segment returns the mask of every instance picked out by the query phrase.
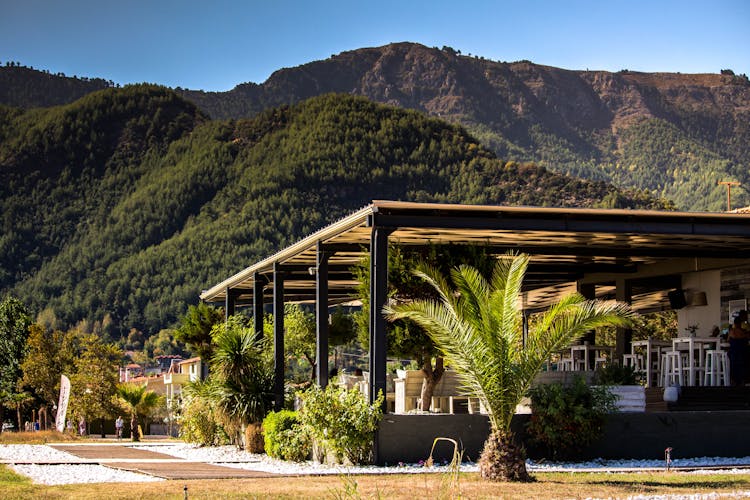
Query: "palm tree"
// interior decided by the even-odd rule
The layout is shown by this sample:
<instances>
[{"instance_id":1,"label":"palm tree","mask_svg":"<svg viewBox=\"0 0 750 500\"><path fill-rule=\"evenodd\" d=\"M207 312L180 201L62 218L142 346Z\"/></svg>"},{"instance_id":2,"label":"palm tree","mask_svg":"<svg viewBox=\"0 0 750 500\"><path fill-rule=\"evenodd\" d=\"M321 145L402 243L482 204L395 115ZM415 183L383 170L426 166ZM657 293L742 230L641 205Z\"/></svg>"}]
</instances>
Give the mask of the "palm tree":
<instances>
[{"instance_id":1,"label":"palm tree","mask_svg":"<svg viewBox=\"0 0 750 500\"><path fill-rule=\"evenodd\" d=\"M273 361L264 338L256 338L255 332L241 323L241 319L235 316L215 328L213 334L214 347L211 365L213 372L211 376L211 396L224 415L224 427L235 443L240 444L239 434L243 428L249 425L255 426L256 438L260 435L260 423L272 407L274 399L273 390ZM251 443L245 443L249 451L260 451Z\"/></svg>"},{"instance_id":2,"label":"palm tree","mask_svg":"<svg viewBox=\"0 0 750 500\"><path fill-rule=\"evenodd\" d=\"M529 259L527 255L506 254L496 262L489 281L471 266L460 266L451 270L450 277L454 287L450 286L448 280L433 268L421 268L414 273L430 284L438 293L440 300L418 300L384 309L390 320L408 318L420 324L429 334L445 357L455 369L467 394L478 397L488 413L491 430L480 459L480 471L483 478L494 480L532 480L526 469L523 448L517 444L510 426L517 405L530 388L533 380L552 353L563 348L589 330L604 325L627 325L633 314L628 306L621 303L586 300L578 294L566 296L553 306L529 329L527 339L523 339L522 314L517 303Z\"/></svg>"},{"instance_id":3,"label":"palm tree","mask_svg":"<svg viewBox=\"0 0 750 500\"><path fill-rule=\"evenodd\" d=\"M148 417L161 402L161 397L152 390L147 390L145 383L141 386L130 384L119 384L117 387L117 395L127 408L131 416L130 425L132 441L140 441L140 433L138 427L138 417L144 418Z\"/></svg>"}]
</instances>

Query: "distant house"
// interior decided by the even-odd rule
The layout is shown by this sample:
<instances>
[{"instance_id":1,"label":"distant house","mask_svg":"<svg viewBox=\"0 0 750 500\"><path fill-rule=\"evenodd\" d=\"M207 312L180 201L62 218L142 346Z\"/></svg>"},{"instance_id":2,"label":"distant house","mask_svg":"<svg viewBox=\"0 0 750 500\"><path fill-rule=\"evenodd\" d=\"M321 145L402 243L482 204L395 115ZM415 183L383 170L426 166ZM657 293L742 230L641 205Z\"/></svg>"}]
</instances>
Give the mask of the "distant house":
<instances>
[{"instance_id":1,"label":"distant house","mask_svg":"<svg viewBox=\"0 0 750 500\"><path fill-rule=\"evenodd\" d=\"M167 390L165 384L163 374L153 374L153 375L134 377L127 381L127 383L135 385L145 385L147 390L151 390L160 395L166 395Z\"/></svg>"},{"instance_id":2,"label":"distant house","mask_svg":"<svg viewBox=\"0 0 750 500\"><path fill-rule=\"evenodd\" d=\"M157 364L158 369L160 373L168 372L173 365L183 360L182 356L178 355L159 355L154 358Z\"/></svg>"},{"instance_id":3,"label":"distant house","mask_svg":"<svg viewBox=\"0 0 750 500\"><path fill-rule=\"evenodd\" d=\"M189 358L189 359L173 363L169 370L164 375L164 382L166 390L167 406L169 407L174 403L179 403L181 394L182 386L187 383L202 380L203 363L200 357Z\"/></svg>"},{"instance_id":4,"label":"distant house","mask_svg":"<svg viewBox=\"0 0 750 500\"><path fill-rule=\"evenodd\" d=\"M144 374L143 366L142 368L139 364L132 363L120 368L120 373L119 378L120 382L129 382L135 378L142 377Z\"/></svg>"}]
</instances>

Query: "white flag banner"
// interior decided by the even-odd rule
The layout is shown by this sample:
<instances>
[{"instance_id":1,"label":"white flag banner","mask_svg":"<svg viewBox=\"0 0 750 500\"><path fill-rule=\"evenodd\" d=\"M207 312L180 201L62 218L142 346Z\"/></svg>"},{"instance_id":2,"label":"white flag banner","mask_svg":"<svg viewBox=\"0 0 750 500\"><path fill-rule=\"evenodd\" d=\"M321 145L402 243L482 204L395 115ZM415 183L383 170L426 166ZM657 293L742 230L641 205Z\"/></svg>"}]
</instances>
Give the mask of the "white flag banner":
<instances>
[{"instance_id":1,"label":"white flag banner","mask_svg":"<svg viewBox=\"0 0 750 500\"><path fill-rule=\"evenodd\" d=\"M56 418L56 427L59 432L65 432L66 416L70 393L71 386L69 378L65 375L61 375L60 393Z\"/></svg>"}]
</instances>

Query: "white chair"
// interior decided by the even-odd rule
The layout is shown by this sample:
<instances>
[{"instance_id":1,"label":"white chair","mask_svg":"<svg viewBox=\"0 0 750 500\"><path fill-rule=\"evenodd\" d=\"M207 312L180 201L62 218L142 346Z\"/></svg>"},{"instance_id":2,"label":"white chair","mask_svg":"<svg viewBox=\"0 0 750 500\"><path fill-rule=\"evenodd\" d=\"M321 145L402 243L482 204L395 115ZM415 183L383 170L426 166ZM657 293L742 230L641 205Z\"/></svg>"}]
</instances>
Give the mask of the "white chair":
<instances>
[{"instance_id":1,"label":"white chair","mask_svg":"<svg viewBox=\"0 0 750 500\"><path fill-rule=\"evenodd\" d=\"M730 386L729 373L729 361L727 352L722 350L707 350L705 354L705 371L703 381L703 386L718 386L722 385L726 386Z\"/></svg>"},{"instance_id":2,"label":"white chair","mask_svg":"<svg viewBox=\"0 0 750 500\"><path fill-rule=\"evenodd\" d=\"M667 387L675 385L684 386L684 371L681 353L678 351L667 351L662 356L662 374L663 386Z\"/></svg>"}]
</instances>

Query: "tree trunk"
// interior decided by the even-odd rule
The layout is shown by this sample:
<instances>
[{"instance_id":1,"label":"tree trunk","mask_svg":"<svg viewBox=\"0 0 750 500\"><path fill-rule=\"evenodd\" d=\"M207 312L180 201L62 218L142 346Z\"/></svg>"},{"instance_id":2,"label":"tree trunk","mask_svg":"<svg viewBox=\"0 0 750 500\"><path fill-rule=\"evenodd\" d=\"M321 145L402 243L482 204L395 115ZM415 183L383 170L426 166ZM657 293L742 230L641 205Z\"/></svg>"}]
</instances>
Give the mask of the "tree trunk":
<instances>
[{"instance_id":1,"label":"tree trunk","mask_svg":"<svg viewBox=\"0 0 750 500\"><path fill-rule=\"evenodd\" d=\"M244 431L245 443L245 450L249 453L256 453L260 454L265 452L264 445L264 441L261 423L249 423Z\"/></svg>"},{"instance_id":2,"label":"tree trunk","mask_svg":"<svg viewBox=\"0 0 750 500\"><path fill-rule=\"evenodd\" d=\"M106 438L104 423L104 417L100 417L100 424L101 436L102 438Z\"/></svg>"},{"instance_id":3,"label":"tree trunk","mask_svg":"<svg viewBox=\"0 0 750 500\"><path fill-rule=\"evenodd\" d=\"M525 451L521 445L515 442L513 433L509 431L493 430L485 443L479 462L481 478L494 481L514 481L527 482L535 480L529 474L526 468L525 457Z\"/></svg>"},{"instance_id":4,"label":"tree trunk","mask_svg":"<svg viewBox=\"0 0 750 500\"><path fill-rule=\"evenodd\" d=\"M138 430L136 415L132 413L130 422L131 436L131 440L135 442L141 441L140 440L140 436Z\"/></svg>"},{"instance_id":5,"label":"tree trunk","mask_svg":"<svg viewBox=\"0 0 750 500\"><path fill-rule=\"evenodd\" d=\"M435 368L432 367L432 360L430 356L426 356L423 364L422 371L424 376L418 408L420 410L429 411L435 386L440 380L444 372L442 357L436 357L435 362Z\"/></svg>"},{"instance_id":6,"label":"tree trunk","mask_svg":"<svg viewBox=\"0 0 750 500\"><path fill-rule=\"evenodd\" d=\"M21 403L17 403L16 405L17 421L17 426L18 424L17 430L20 431L22 430L21 409ZM2 421L1 419L0 422Z\"/></svg>"}]
</instances>

